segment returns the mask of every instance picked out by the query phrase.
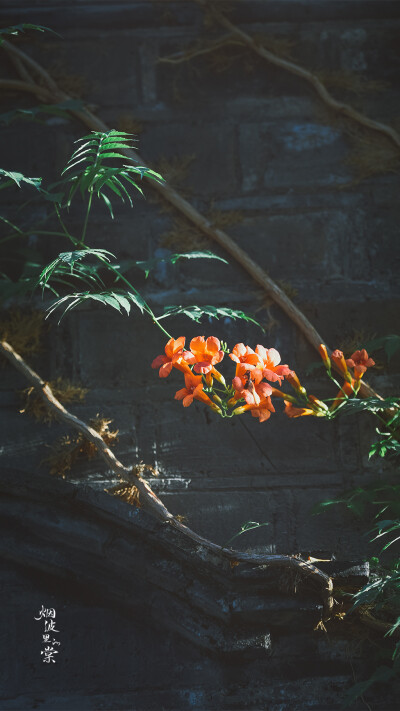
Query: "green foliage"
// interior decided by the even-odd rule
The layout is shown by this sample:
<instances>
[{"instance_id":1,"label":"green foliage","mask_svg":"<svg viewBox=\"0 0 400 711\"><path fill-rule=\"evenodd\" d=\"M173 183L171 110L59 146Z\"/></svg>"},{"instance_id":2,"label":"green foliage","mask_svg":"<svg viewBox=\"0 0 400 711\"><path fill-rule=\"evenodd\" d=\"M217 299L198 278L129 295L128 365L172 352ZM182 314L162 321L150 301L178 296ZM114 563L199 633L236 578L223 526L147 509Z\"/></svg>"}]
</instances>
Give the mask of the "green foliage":
<instances>
[{"instance_id":1,"label":"green foliage","mask_svg":"<svg viewBox=\"0 0 400 711\"><path fill-rule=\"evenodd\" d=\"M365 345L368 351L374 352L383 348L384 349L389 362L393 356L400 348L400 335L391 334L386 336L371 340Z\"/></svg>"},{"instance_id":2,"label":"green foliage","mask_svg":"<svg viewBox=\"0 0 400 711\"><path fill-rule=\"evenodd\" d=\"M43 104L26 109L14 109L8 112L0 114L0 123L1 123L7 126L16 120L25 120L40 122L44 120L39 118L42 114L46 114L58 116L65 118L69 118L70 116L69 111L80 110L84 107L84 103L80 100L76 99L72 99L56 104Z\"/></svg>"},{"instance_id":3,"label":"green foliage","mask_svg":"<svg viewBox=\"0 0 400 711\"><path fill-rule=\"evenodd\" d=\"M82 265L80 262L88 257L94 257L101 261L103 265L108 263L114 255L107 250L101 249L92 249L88 248L86 249L60 253L57 258L43 269L37 281L37 285L41 286L42 290L48 285L51 278L58 278L65 275L74 276L87 283L92 282L97 284L102 283L97 273L97 265Z\"/></svg>"},{"instance_id":4,"label":"green foliage","mask_svg":"<svg viewBox=\"0 0 400 711\"><path fill-rule=\"evenodd\" d=\"M95 195L103 200L110 212L112 218L114 217L111 200L112 195L116 195L124 203L126 198L131 206L134 205L129 191L133 188L143 195L143 191L137 183L133 176L163 182L163 178L157 173L143 166L134 166L129 164L117 165L109 165L109 160L128 160L121 152L128 149L133 149L131 134L114 130L105 133L99 132L93 132L75 142L81 144L72 155L61 175L69 174L64 179L64 184L69 186L69 191L65 202L69 207L78 189L83 198L86 192ZM104 191L108 189L109 195Z\"/></svg>"},{"instance_id":5,"label":"green foliage","mask_svg":"<svg viewBox=\"0 0 400 711\"><path fill-rule=\"evenodd\" d=\"M45 32L45 31L57 34L55 31L45 26L27 23L19 24L0 29L0 47L3 42L5 38L5 36L10 35L16 36L28 30L32 30L41 32Z\"/></svg>"},{"instance_id":6,"label":"green foliage","mask_svg":"<svg viewBox=\"0 0 400 711\"><path fill-rule=\"evenodd\" d=\"M150 308L141 296L137 292L110 290L97 293L87 291L78 293L69 294L57 300L48 310L48 316L54 312L62 305L64 309L58 323L60 323L63 317L72 309L88 301L94 301L113 308L122 313L124 312L129 315L132 303L137 306L142 314L144 311L151 312Z\"/></svg>"},{"instance_id":7,"label":"green foliage","mask_svg":"<svg viewBox=\"0 0 400 711\"><path fill-rule=\"evenodd\" d=\"M4 189L11 186L16 185L21 188L23 184L33 187L46 199L55 202L59 200L63 195L60 193L51 193L40 186L42 182L42 177L28 177L19 172L0 169L0 177L7 178L9 179L4 182L0 182L0 190Z\"/></svg>"},{"instance_id":8,"label":"green foliage","mask_svg":"<svg viewBox=\"0 0 400 711\"><path fill-rule=\"evenodd\" d=\"M124 263L124 268L125 270L133 266L135 266L143 270L147 279L150 271L162 263L166 263L175 264L178 260L185 259L203 259L205 258L219 260L226 264L229 263L225 259L209 251L192 251L194 252L180 253L175 253L161 257L154 258L144 261L128 261ZM122 271L120 265L120 270Z\"/></svg>"},{"instance_id":9,"label":"green foliage","mask_svg":"<svg viewBox=\"0 0 400 711\"><path fill-rule=\"evenodd\" d=\"M400 414L400 398L398 397L379 398L373 397L363 399L357 398L353 398L346 400L340 414L352 415L364 411L368 411L372 413L378 413L388 411L392 409L397 418Z\"/></svg>"},{"instance_id":10,"label":"green foliage","mask_svg":"<svg viewBox=\"0 0 400 711\"><path fill-rule=\"evenodd\" d=\"M217 319L225 318L235 320L239 319L253 323L260 327L263 332L265 331L261 324L252 316L249 315L240 310L236 310L225 307L218 307L206 305L202 306L193 305L187 306L178 306L173 305L164 307L164 315L158 317L158 320L168 317L182 314L194 321L198 323L200 322L202 317L206 316Z\"/></svg>"},{"instance_id":11,"label":"green foliage","mask_svg":"<svg viewBox=\"0 0 400 711\"><path fill-rule=\"evenodd\" d=\"M239 536L251 530L254 530L266 526L270 526L269 522L260 523L252 521L248 521L242 525L240 531L235 534L225 543L224 547L228 546L231 542Z\"/></svg>"}]
</instances>

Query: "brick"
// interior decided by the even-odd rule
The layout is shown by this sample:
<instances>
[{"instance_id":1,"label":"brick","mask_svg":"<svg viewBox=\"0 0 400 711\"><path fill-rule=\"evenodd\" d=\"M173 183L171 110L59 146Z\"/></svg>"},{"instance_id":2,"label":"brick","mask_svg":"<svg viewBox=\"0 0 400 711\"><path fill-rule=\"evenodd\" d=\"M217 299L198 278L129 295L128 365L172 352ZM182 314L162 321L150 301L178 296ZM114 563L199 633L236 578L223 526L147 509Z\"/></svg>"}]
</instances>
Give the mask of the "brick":
<instances>
[{"instance_id":1,"label":"brick","mask_svg":"<svg viewBox=\"0 0 400 711\"><path fill-rule=\"evenodd\" d=\"M243 124L240 128L240 162L242 174L242 190L247 193L263 190L271 191L301 189L333 189L351 180L349 170L342 163L347 154L347 148L339 129L316 122L293 121L250 123Z\"/></svg>"}]
</instances>

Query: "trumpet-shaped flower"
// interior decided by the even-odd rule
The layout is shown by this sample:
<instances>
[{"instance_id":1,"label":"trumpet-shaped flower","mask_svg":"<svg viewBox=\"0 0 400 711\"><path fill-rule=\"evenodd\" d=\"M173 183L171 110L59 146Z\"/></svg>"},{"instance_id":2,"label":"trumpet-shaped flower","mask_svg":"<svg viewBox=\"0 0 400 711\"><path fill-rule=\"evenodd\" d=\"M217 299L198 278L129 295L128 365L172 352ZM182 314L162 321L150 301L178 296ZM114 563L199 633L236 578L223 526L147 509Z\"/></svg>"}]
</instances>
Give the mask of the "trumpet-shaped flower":
<instances>
[{"instance_id":1,"label":"trumpet-shaped flower","mask_svg":"<svg viewBox=\"0 0 400 711\"><path fill-rule=\"evenodd\" d=\"M267 349L261 345L257 345L255 351L259 359L259 363L256 369L260 369L262 373L262 377L271 382L277 382L281 383L284 378L290 371L288 365L279 365L281 358L279 352L273 348Z\"/></svg>"},{"instance_id":2,"label":"trumpet-shaped flower","mask_svg":"<svg viewBox=\"0 0 400 711\"><path fill-rule=\"evenodd\" d=\"M194 363L194 367L193 370L197 373L206 374L213 370L213 366L222 361L225 353L221 350L219 338L213 337L208 337L206 340L203 335L192 339L190 343L190 349L191 353L187 358L187 363Z\"/></svg>"},{"instance_id":3,"label":"trumpet-shaped flower","mask_svg":"<svg viewBox=\"0 0 400 711\"><path fill-rule=\"evenodd\" d=\"M347 381L351 381L351 376L348 370L347 364L342 351L337 349L331 353L331 361L335 364L337 369Z\"/></svg>"},{"instance_id":4,"label":"trumpet-shaped flower","mask_svg":"<svg viewBox=\"0 0 400 711\"><path fill-rule=\"evenodd\" d=\"M248 377L246 382L238 376L233 379L232 383L235 389L235 399L243 398L249 404L258 402L263 398L269 397L272 393L272 388L268 383L261 381L262 382L253 381L251 377Z\"/></svg>"},{"instance_id":5,"label":"trumpet-shaped flower","mask_svg":"<svg viewBox=\"0 0 400 711\"><path fill-rule=\"evenodd\" d=\"M316 415L315 411L309 408L301 407L294 407L293 403L285 400L285 413L288 417L293 418L297 418L303 416Z\"/></svg>"},{"instance_id":6,"label":"trumpet-shaped flower","mask_svg":"<svg viewBox=\"0 0 400 711\"><path fill-rule=\"evenodd\" d=\"M199 400L210 406L214 409L216 408L215 404L211 401L207 394L203 392L203 388L202 375L195 376L191 371L189 374L185 374L185 387L175 393L175 399L183 401L183 406L188 407L193 402L193 398Z\"/></svg>"},{"instance_id":7,"label":"trumpet-shaped flower","mask_svg":"<svg viewBox=\"0 0 400 711\"><path fill-rule=\"evenodd\" d=\"M301 384L297 375L294 370L289 370L289 371L286 376L287 380L296 392L304 395L306 394L306 390L305 389Z\"/></svg>"},{"instance_id":8,"label":"trumpet-shaped flower","mask_svg":"<svg viewBox=\"0 0 400 711\"><path fill-rule=\"evenodd\" d=\"M246 396L246 404L235 409L232 414L236 415L241 414L247 411L250 411L253 417L258 417L260 422L266 421L275 410L270 397L259 396L257 393L255 397L249 392Z\"/></svg>"},{"instance_id":9,"label":"trumpet-shaped flower","mask_svg":"<svg viewBox=\"0 0 400 711\"><path fill-rule=\"evenodd\" d=\"M345 360L347 365L354 368L355 379L360 379L367 369L375 365L375 361L369 357L367 351L363 349L354 352L349 359Z\"/></svg>"},{"instance_id":10,"label":"trumpet-shaped flower","mask_svg":"<svg viewBox=\"0 0 400 711\"><path fill-rule=\"evenodd\" d=\"M151 365L152 368L159 368L159 377L167 377L170 373L173 367L174 367L186 373L192 373L186 361L186 354L183 350L185 343L185 337L181 337L176 340L172 338L168 341L165 347L165 355L158 355L153 361Z\"/></svg>"},{"instance_id":11,"label":"trumpet-shaped flower","mask_svg":"<svg viewBox=\"0 0 400 711\"><path fill-rule=\"evenodd\" d=\"M239 375L239 372L244 372L248 370L253 370L259 363L259 358L257 354L248 346L246 346L242 343L237 343L234 347L232 351L228 356L237 364L236 369L236 374L234 375Z\"/></svg>"}]
</instances>

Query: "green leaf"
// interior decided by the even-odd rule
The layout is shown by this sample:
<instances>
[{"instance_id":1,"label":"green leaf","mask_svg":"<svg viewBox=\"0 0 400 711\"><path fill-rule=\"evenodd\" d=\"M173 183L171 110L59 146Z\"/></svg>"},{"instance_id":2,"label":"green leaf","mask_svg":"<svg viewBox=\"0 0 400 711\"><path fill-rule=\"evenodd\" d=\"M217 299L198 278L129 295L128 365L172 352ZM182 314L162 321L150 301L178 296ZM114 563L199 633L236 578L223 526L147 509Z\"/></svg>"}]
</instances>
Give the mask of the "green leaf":
<instances>
[{"instance_id":1,"label":"green leaf","mask_svg":"<svg viewBox=\"0 0 400 711\"><path fill-rule=\"evenodd\" d=\"M174 264L181 259L213 259L221 261L226 264L229 263L225 259L209 251L195 251L197 252L180 253L176 253L143 261L139 261L129 260L129 266L124 268L129 268L136 266L145 272L146 278L149 276L150 271L162 263L169 263Z\"/></svg>"},{"instance_id":2,"label":"green leaf","mask_svg":"<svg viewBox=\"0 0 400 711\"><path fill-rule=\"evenodd\" d=\"M248 521L242 525L240 531L233 535L226 543L224 547L228 545L236 538L244 533L248 532L248 531L260 528L261 527L268 526L271 524L268 522L260 523L252 521Z\"/></svg>"},{"instance_id":3,"label":"green leaf","mask_svg":"<svg viewBox=\"0 0 400 711\"><path fill-rule=\"evenodd\" d=\"M400 336L395 334L391 334L386 336L374 339L370 341L366 344L366 350L373 352L382 348L384 348L389 362L393 356L400 348Z\"/></svg>"},{"instance_id":4,"label":"green leaf","mask_svg":"<svg viewBox=\"0 0 400 711\"><path fill-rule=\"evenodd\" d=\"M15 109L0 115L0 122L6 125L10 125L14 120L32 120L38 122L43 122L43 120L38 117L42 114L56 115L61 117L70 118L69 111L76 110L80 110L84 107L84 103L80 100L74 99L70 99L70 100L56 104L43 104L27 109Z\"/></svg>"},{"instance_id":5,"label":"green leaf","mask_svg":"<svg viewBox=\"0 0 400 711\"><path fill-rule=\"evenodd\" d=\"M96 293L87 291L69 294L59 299L47 309L48 313L46 317L47 318L62 306L64 309L58 322L59 324L68 311L80 305L89 301L95 301L107 306L109 306L121 313L123 308L128 315L130 311L130 304L132 303L138 307L141 312L150 308L140 294L127 291L114 291L108 290Z\"/></svg>"},{"instance_id":6,"label":"green leaf","mask_svg":"<svg viewBox=\"0 0 400 711\"><path fill-rule=\"evenodd\" d=\"M88 257L93 257L101 262L110 262L110 257L114 257L112 253L107 250L101 249L88 249L60 253L57 258L43 269L38 278L37 284L44 288L48 283L50 279L60 274L64 276L67 274L92 281L98 281L97 273L91 265L77 264Z\"/></svg>"},{"instance_id":7,"label":"green leaf","mask_svg":"<svg viewBox=\"0 0 400 711\"><path fill-rule=\"evenodd\" d=\"M217 319L225 318L234 320L238 319L253 323L260 327L263 332L265 332L265 330L262 326L254 317L247 314L242 311L231 309L226 307L202 306L193 305L189 306L178 306L172 305L170 306L164 307L164 314L156 319L159 320L168 317L182 314L194 321L198 323L200 322L202 317L206 316Z\"/></svg>"},{"instance_id":8,"label":"green leaf","mask_svg":"<svg viewBox=\"0 0 400 711\"><path fill-rule=\"evenodd\" d=\"M21 183L25 183L35 187L38 191L41 187L42 178L34 178L28 177L19 172L13 171L8 171L0 168L0 176L8 177L9 181L0 185L0 189L2 189L13 183L14 183L19 187L21 187Z\"/></svg>"},{"instance_id":9,"label":"green leaf","mask_svg":"<svg viewBox=\"0 0 400 711\"><path fill-rule=\"evenodd\" d=\"M115 161L125 161L128 157L123 153L127 148L133 149L131 134L112 130L108 132L93 132L76 141L79 145L72 155L62 173L64 177L64 183L70 187L66 205L69 206L78 188L82 196L88 191L104 201L112 217L114 217L110 196L105 193L105 189L109 190L121 200L124 201L126 197L132 206L132 200L128 188L131 186L142 194L143 192L133 179L131 175L137 175L141 177L148 177L153 180L162 181L161 176L153 171L143 166L137 166L130 164L115 165ZM111 158L113 165L107 163Z\"/></svg>"},{"instance_id":10,"label":"green leaf","mask_svg":"<svg viewBox=\"0 0 400 711\"><path fill-rule=\"evenodd\" d=\"M23 183L33 187L40 192L43 197L51 201L58 201L62 195L61 193L51 193L43 188L41 186L42 178L28 177L17 171L8 171L0 168L0 176L9 178L10 179L0 184L0 190L15 184L20 188Z\"/></svg>"},{"instance_id":11,"label":"green leaf","mask_svg":"<svg viewBox=\"0 0 400 711\"><path fill-rule=\"evenodd\" d=\"M17 35L26 31L31 30L43 32L47 31L60 36L57 32L45 26L27 23L19 24L0 29L0 47L4 39L3 35Z\"/></svg>"}]
</instances>

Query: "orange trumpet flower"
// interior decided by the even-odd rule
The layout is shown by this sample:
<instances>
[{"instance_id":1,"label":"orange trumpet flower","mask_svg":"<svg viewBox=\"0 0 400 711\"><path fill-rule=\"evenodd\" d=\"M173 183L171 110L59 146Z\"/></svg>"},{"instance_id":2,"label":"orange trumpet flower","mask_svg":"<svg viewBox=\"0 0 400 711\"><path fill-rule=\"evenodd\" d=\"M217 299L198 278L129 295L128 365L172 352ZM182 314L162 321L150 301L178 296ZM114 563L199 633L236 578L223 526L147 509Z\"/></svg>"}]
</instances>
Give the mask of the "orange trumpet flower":
<instances>
[{"instance_id":1,"label":"orange trumpet flower","mask_svg":"<svg viewBox=\"0 0 400 711\"><path fill-rule=\"evenodd\" d=\"M196 399L211 407L214 411L220 412L220 408L214 403L210 399L207 394L203 392L203 388L202 375L195 376L191 371L190 374L185 374L185 387L175 393L175 399L183 401L183 406L187 407Z\"/></svg>"},{"instance_id":2,"label":"orange trumpet flower","mask_svg":"<svg viewBox=\"0 0 400 711\"><path fill-rule=\"evenodd\" d=\"M167 377L170 373L173 367L174 367L186 373L192 373L186 361L186 355L183 350L185 343L185 337L180 337L175 340L172 338L168 341L165 347L165 355L159 355L152 362L151 367L155 369L159 367L159 377Z\"/></svg>"},{"instance_id":3,"label":"orange trumpet flower","mask_svg":"<svg viewBox=\"0 0 400 711\"><path fill-rule=\"evenodd\" d=\"M350 358L345 361L347 365L354 368L354 374L356 379L359 380L369 367L375 366L375 361L369 357L367 351L363 349L354 352Z\"/></svg>"},{"instance_id":4,"label":"orange trumpet flower","mask_svg":"<svg viewBox=\"0 0 400 711\"><path fill-rule=\"evenodd\" d=\"M331 353L331 359L336 366L338 370L349 383L351 380L351 376L348 370L347 364L342 351L337 349Z\"/></svg>"},{"instance_id":5,"label":"orange trumpet flower","mask_svg":"<svg viewBox=\"0 0 400 711\"><path fill-rule=\"evenodd\" d=\"M188 355L187 362L194 363L194 371L197 373L206 374L212 371L214 365L222 361L225 353L221 350L219 338L213 337L208 337L206 340L203 335L192 339L190 343L190 347L191 355Z\"/></svg>"}]
</instances>

